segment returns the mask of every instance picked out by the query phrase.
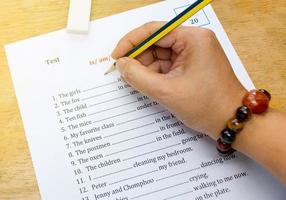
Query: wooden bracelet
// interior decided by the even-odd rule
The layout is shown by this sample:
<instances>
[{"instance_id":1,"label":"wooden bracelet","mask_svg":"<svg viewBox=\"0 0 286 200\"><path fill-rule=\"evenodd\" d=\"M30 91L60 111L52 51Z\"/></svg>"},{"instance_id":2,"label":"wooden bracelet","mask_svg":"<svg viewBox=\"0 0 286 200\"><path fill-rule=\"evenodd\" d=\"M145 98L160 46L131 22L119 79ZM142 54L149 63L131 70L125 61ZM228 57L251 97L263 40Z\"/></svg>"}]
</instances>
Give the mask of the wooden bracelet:
<instances>
[{"instance_id":1,"label":"wooden bracelet","mask_svg":"<svg viewBox=\"0 0 286 200\"><path fill-rule=\"evenodd\" d=\"M260 114L266 112L269 106L269 103L271 99L271 96L269 92L264 89L260 89L258 90L252 90L247 93L244 97L242 103L243 105L239 107L236 111L235 118L230 119L227 123L226 128L222 130L220 134L220 138L217 140L217 144L216 147L220 155L225 156L227 156L231 154L235 151L231 146L231 145L234 141L236 137L236 134L240 132L243 128L245 122L250 118L252 114Z\"/></svg>"}]
</instances>

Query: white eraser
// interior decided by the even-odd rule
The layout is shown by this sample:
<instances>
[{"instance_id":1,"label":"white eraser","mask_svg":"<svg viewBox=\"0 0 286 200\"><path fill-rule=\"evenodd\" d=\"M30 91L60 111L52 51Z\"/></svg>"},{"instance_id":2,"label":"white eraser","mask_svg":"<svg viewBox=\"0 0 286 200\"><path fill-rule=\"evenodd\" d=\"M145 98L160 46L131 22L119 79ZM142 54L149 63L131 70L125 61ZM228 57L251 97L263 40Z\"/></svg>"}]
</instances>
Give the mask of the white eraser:
<instances>
[{"instance_id":1,"label":"white eraser","mask_svg":"<svg viewBox=\"0 0 286 200\"><path fill-rule=\"evenodd\" d=\"M91 6L92 0L70 0L70 4L69 11L67 27L67 31L73 33L87 33L89 29L90 20Z\"/></svg>"}]
</instances>

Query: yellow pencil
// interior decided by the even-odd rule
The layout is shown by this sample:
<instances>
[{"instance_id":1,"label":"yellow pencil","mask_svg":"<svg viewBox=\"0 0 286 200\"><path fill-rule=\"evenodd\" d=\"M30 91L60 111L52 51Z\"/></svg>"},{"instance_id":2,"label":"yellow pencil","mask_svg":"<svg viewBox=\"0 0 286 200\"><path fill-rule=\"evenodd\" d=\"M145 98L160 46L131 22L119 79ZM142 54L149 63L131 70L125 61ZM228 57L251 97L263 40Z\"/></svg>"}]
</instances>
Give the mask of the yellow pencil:
<instances>
[{"instance_id":1,"label":"yellow pencil","mask_svg":"<svg viewBox=\"0 0 286 200\"><path fill-rule=\"evenodd\" d=\"M125 57L135 58L150 47L161 39L173 30L179 26L203 8L209 4L212 0L198 0L195 2L174 18L163 26L157 31L143 41L126 54ZM116 66L115 68L116 63L115 63L106 71L105 75L106 75L116 70Z\"/></svg>"}]
</instances>

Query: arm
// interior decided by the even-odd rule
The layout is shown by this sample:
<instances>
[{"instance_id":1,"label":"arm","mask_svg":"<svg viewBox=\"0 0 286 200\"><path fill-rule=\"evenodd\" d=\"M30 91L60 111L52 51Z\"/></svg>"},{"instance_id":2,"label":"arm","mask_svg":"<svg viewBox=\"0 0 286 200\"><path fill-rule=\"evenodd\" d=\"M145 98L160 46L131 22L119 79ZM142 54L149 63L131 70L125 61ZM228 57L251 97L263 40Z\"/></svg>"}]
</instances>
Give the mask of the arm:
<instances>
[{"instance_id":1,"label":"arm","mask_svg":"<svg viewBox=\"0 0 286 200\"><path fill-rule=\"evenodd\" d=\"M233 146L238 150L247 155L251 158L255 160L262 165L285 184L286 184L286 129L285 125L286 121L286 114L273 109L269 109L269 111L263 115L253 115L251 119L246 123L244 128L241 133L239 133L235 142Z\"/></svg>"},{"instance_id":2,"label":"arm","mask_svg":"<svg viewBox=\"0 0 286 200\"><path fill-rule=\"evenodd\" d=\"M247 92L237 79L224 52L212 31L200 28L184 27L179 27L161 40L154 46L136 58L136 60L128 58L121 58L135 45L139 43L164 24L160 22L152 22L138 28L129 33L123 38L119 42L112 55L117 60L117 67L121 73L125 81L144 94L154 99L164 106L186 125L196 130L207 134L214 139L218 138L221 130L225 127L227 120L234 116L235 111L241 104L243 96ZM286 183L286 148L286 126L282 123L286 121L286 115L276 110L271 109L263 115L253 115L251 119L245 123L245 127L238 135L233 147L257 161L285 183Z\"/></svg>"}]
</instances>

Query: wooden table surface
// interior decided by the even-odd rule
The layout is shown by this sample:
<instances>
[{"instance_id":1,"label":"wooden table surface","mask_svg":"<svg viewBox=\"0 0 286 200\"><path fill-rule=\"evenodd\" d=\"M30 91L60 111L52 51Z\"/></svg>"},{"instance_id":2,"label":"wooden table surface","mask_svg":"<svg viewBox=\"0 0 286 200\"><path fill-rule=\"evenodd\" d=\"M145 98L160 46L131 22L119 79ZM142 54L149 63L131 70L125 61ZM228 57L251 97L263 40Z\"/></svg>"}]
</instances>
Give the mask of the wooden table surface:
<instances>
[{"instance_id":1,"label":"wooden table surface","mask_svg":"<svg viewBox=\"0 0 286 200\"><path fill-rule=\"evenodd\" d=\"M26 140L14 90L11 79L3 46L12 42L48 32L60 29L65 27L66 23L69 1L59 0L1 0L0 3L0 200L17 199L27 199L31 200L40 198L31 159ZM276 0L274 5L272 0L251 0L247 1L235 0L217 0L212 4L233 44L255 84L259 88L266 88L270 90L273 95L272 106L281 110L286 111L286 5L285 0ZM93 0L92 19L96 19L116 13L157 2L160 0L114 0L110 1L100 0Z\"/></svg>"}]
</instances>

